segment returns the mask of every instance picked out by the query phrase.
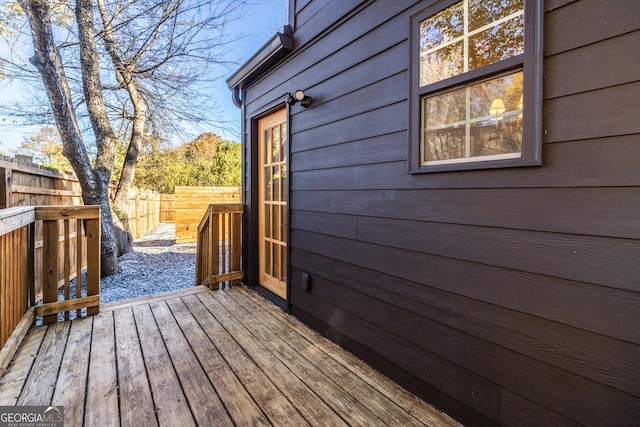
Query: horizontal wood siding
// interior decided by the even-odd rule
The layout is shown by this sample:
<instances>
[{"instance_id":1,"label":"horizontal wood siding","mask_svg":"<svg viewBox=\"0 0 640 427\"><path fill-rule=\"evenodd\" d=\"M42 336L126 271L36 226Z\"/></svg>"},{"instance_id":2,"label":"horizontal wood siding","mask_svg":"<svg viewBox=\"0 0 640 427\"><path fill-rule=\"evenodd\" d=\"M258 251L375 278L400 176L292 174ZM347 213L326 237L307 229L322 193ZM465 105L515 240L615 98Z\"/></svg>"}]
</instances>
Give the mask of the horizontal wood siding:
<instances>
[{"instance_id":1,"label":"horizontal wood siding","mask_svg":"<svg viewBox=\"0 0 640 427\"><path fill-rule=\"evenodd\" d=\"M640 419L640 176L640 3L635 0L545 0L544 35L543 167L408 175L408 18L431 2L383 0L360 2L301 0L290 3L295 12L295 49L285 61L244 90L246 201L255 203L253 168L255 119L286 100L282 95L301 88L312 98L312 107L290 106L290 309L294 315L360 356L412 390L470 425L504 424L633 425ZM255 242L256 214L246 216L245 241ZM309 292L301 286L303 272L312 278ZM245 278L254 286L256 275L250 264Z\"/></svg>"}]
</instances>

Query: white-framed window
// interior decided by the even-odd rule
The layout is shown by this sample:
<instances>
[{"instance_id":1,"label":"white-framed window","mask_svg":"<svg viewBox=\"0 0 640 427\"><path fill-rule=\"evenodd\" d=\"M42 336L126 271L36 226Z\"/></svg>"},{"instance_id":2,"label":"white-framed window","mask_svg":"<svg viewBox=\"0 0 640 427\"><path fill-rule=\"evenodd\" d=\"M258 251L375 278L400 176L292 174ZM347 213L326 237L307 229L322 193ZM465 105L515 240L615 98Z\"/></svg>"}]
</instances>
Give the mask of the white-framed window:
<instances>
[{"instance_id":1,"label":"white-framed window","mask_svg":"<svg viewBox=\"0 0 640 427\"><path fill-rule=\"evenodd\" d=\"M541 138L540 134L541 100L541 42L542 32L540 0L458 0L442 2L431 2L423 11L411 17L410 34L411 61L410 72L410 171L417 172L519 166L540 164Z\"/></svg>"}]
</instances>

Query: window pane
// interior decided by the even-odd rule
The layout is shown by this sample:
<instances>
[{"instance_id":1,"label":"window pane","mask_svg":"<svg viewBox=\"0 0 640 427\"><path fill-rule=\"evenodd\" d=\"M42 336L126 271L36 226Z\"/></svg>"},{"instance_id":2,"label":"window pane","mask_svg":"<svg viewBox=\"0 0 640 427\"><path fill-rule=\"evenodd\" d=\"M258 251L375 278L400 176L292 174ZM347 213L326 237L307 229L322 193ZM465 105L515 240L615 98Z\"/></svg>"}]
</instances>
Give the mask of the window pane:
<instances>
[{"instance_id":1,"label":"window pane","mask_svg":"<svg viewBox=\"0 0 640 427\"><path fill-rule=\"evenodd\" d=\"M473 119L487 117L492 115L516 112L520 112L522 105L523 73L519 70L518 72L498 77L470 86L470 118Z\"/></svg>"},{"instance_id":2,"label":"window pane","mask_svg":"<svg viewBox=\"0 0 640 427\"><path fill-rule=\"evenodd\" d=\"M470 130L470 156L484 156L517 153L522 151L522 121L523 73L519 71L479 83L470 87L470 115L472 123Z\"/></svg>"},{"instance_id":3,"label":"window pane","mask_svg":"<svg viewBox=\"0 0 640 427\"><path fill-rule=\"evenodd\" d=\"M425 132L425 142L423 146L423 162L428 162L432 161L456 159L465 157L466 147L465 128L459 126L439 129L434 131L429 131Z\"/></svg>"},{"instance_id":4,"label":"window pane","mask_svg":"<svg viewBox=\"0 0 640 427\"><path fill-rule=\"evenodd\" d=\"M446 127L447 124L466 121L466 89L463 88L440 94L426 97L423 100L423 108L426 127L430 129Z\"/></svg>"},{"instance_id":5,"label":"window pane","mask_svg":"<svg viewBox=\"0 0 640 427\"><path fill-rule=\"evenodd\" d=\"M464 44L463 40L449 45L448 45L429 54L422 57L420 65L420 86L423 86L458 75L464 72L464 56L463 52Z\"/></svg>"},{"instance_id":6,"label":"window pane","mask_svg":"<svg viewBox=\"0 0 640 427\"><path fill-rule=\"evenodd\" d=\"M506 154L520 153L522 149L522 132L521 121L514 116L504 117L488 122L482 122L472 125L470 131L471 136L470 141L470 153L472 157L503 155Z\"/></svg>"},{"instance_id":7,"label":"window pane","mask_svg":"<svg viewBox=\"0 0 640 427\"><path fill-rule=\"evenodd\" d=\"M490 64L524 53L524 15L519 15L518 17L498 24L493 27L469 37L469 70L475 69Z\"/></svg>"},{"instance_id":8,"label":"window pane","mask_svg":"<svg viewBox=\"0 0 640 427\"><path fill-rule=\"evenodd\" d=\"M423 86L462 74L468 71L524 53L524 0L463 0L420 22L419 32L420 40L420 57L419 84ZM465 19L468 26L465 30Z\"/></svg>"},{"instance_id":9,"label":"window pane","mask_svg":"<svg viewBox=\"0 0 640 427\"><path fill-rule=\"evenodd\" d=\"M496 21L521 11L524 9L524 0L469 0L469 31L471 32L477 29L490 24Z\"/></svg>"},{"instance_id":10,"label":"window pane","mask_svg":"<svg viewBox=\"0 0 640 427\"><path fill-rule=\"evenodd\" d=\"M485 156L516 155L522 152L522 116L523 74L521 70L510 74L500 76L444 93L423 97L422 102L422 162L442 161Z\"/></svg>"},{"instance_id":11,"label":"window pane","mask_svg":"<svg viewBox=\"0 0 640 427\"><path fill-rule=\"evenodd\" d=\"M459 2L425 20L420 23L420 44L421 52L425 52L438 46L449 42L458 37L462 36L464 31L463 8L463 3Z\"/></svg>"}]
</instances>

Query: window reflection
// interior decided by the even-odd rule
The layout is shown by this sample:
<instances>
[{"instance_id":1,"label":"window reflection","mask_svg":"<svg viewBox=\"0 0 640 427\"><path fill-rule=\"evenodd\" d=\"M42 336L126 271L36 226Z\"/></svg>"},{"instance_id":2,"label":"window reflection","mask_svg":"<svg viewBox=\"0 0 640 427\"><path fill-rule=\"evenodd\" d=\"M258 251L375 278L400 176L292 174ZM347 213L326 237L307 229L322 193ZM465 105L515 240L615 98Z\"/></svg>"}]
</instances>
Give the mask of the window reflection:
<instances>
[{"instance_id":1,"label":"window reflection","mask_svg":"<svg viewBox=\"0 0 640 427\"><path fill-rule=\"evenodd\" d=\"M500 61L520 54L524 52L524 16L520 15L515 18L494 26L469 37L469 51L468 66L469 70L474 69Z\"/></svg>"},{"instance_id":2,"label":"window reflection","mask_svg":"<svg viewBox=\"0 0 640 427\"><path fill-rule=\"evenodd\" d=\"M420 22L420 85L425 86L501 60L522 54L524 50L524 0L463 0Z\"/></svg>"},{"instance_id":3,"label":"window reflection","mask_svg":"<svg viewBox=\"0 0 640 427\"><path fill-rule=\"evenodd\" d=\"M424 97L422 101L422 164L473 157L520 155L522 148L522 118L523 74L521 70L447 92ZM496 109L497 104L502 108Z\"/></svg>"}]
</instances>

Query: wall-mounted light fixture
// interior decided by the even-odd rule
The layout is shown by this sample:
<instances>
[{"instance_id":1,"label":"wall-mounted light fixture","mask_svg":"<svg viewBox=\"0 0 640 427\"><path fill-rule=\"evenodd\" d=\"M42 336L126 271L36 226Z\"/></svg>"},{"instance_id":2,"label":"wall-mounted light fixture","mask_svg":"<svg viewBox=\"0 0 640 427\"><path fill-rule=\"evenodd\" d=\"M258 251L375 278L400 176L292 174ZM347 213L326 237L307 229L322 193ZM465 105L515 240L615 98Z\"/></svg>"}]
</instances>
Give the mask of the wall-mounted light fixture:
<instances>
[{"instance_id":1,"label":"wall-mounted light fixture","mask_svg":"<svg viewBox=\"0 0 640 427\"><path fill-rule=\"evenodd\" d=\"M298 101L304 108L308 108L311 104L311 98L305 95L304 91L300 90L297 90L293 95L289 94L287 101L286 100L287 104L292 105L296 104Z\"/></svg>"}]
</instances>

